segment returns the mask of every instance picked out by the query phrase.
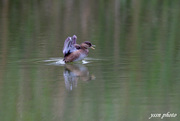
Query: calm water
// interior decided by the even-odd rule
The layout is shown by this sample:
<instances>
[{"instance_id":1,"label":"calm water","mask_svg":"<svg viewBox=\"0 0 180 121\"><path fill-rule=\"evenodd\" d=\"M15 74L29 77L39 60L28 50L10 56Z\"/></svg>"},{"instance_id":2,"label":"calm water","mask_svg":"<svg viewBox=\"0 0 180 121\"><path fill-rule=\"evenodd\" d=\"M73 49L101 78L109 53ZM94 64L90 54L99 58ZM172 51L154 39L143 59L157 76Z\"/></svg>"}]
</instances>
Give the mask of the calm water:
<instances>
[{"instance_id":1,"label":"calm water","mask_svg":"<svg viewBox=\"0 0 180 121\"><path fill-rule=\"evenodd\" d=\"M180 84L180 36L179 32L180 24L180 19L179 0L168 1L156 0L147 1L143 0L112 0L102 1L90 0L78 1L68 0L64 1L52 0L31 1L15 0L14 1L2 0L0 3L0 120L3 121L145 121L149 120L156 121L180 121L180 92L179 88ZM96 45L96 50L90 50L89 56L82 62L67 64L61 64L63 55L62 51L64 40L69 36L76 34L78 38L77 42L90 41ZM162 114L170 112L178 115L170 118L152 117L150 120L151 114Z\"/></svg>"}]
</instances>

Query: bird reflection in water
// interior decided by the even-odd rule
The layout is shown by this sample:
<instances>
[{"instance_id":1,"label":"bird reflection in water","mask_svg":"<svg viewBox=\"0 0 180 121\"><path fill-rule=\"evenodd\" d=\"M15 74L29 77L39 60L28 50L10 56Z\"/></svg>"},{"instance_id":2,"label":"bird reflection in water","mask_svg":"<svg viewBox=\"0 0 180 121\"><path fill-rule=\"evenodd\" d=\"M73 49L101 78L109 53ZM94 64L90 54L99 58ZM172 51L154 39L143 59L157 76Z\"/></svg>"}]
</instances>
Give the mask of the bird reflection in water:
<instances>
[{"instance_id":1,"label":"bird reflection in water","mask_svg":"<svg viewBox=\"0 0 180 121\"><path fill-rule=\"evenodd\" d=\"M77 87L77 82L78 80L87 81L94 80L95 78L95 76L94 75L90 75L88 69L88 68L83 65L79 64L66 64L65 66L64 73L64 77L65 85L67 90L71 90L75 87Z\"/></svg>"}]
</instances>

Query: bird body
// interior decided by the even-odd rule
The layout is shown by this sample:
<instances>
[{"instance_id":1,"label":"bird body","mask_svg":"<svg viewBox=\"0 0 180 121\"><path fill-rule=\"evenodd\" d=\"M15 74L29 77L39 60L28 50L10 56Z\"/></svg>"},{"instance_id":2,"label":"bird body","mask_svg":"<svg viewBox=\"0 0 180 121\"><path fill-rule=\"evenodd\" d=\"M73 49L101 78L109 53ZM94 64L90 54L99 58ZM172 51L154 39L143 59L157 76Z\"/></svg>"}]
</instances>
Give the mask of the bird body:
<instances>
[{"instance_id":1,"label":"bird body","mask_svg":"<svg viewBox=\"0 0 180 121\"><path fill-rule=\"evenodd\" d=\"M73 37L69 37L65 40L64 45L63 51L64 57L64 61L65 63L77 61L81 60L88 56L89 51L88 48L96 49L92 47L94 46L88 41L86 41L80 44L81 45L77 44L76 45L76 40L77 38L75 34Z\"/></svg>"}]
</instances>

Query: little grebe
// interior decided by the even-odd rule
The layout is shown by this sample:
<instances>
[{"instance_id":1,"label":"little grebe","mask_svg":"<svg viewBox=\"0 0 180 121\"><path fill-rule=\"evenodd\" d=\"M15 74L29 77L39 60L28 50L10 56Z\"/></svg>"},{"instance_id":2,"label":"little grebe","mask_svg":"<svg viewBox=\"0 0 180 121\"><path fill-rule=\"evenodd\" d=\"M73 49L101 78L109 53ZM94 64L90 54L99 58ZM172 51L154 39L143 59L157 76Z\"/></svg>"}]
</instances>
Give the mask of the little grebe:
<instances>
[{"instance_id":1,"label":"little grebe","mask_svg":"<svg viewBox=\"0 0 180 121\"><path fill-rule=\"evenodd\" d=\"M88 48L90 48L95 49L91 43L92 42L86 41L84 42L79 45L80 44L76 44L76 40L77 38L75 34L73 37L69 37L65 40L64 45L63 51L64 57L64 59L63 59L65 63L76 61L78 61L84 59L86 56L87 58L87 56L89 52Z\"/></svg>"}]
</instances>

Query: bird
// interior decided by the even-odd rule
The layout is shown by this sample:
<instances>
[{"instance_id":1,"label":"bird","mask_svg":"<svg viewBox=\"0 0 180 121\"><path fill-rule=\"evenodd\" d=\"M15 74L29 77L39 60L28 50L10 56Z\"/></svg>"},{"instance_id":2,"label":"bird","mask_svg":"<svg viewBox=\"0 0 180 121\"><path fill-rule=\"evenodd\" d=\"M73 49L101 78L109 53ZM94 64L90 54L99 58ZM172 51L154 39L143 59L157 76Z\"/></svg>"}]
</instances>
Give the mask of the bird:
<instances>
[{"instance_id":1,"label":"bird","mask_svg":"<svg viewBox=\"0 0 180 121\"><path fill-rule=\"evenodd\" d=\"M65 40L63 49L63 53L64 57L63 61L66 63L77 61L82 60L86 57L87 57L89 52L88 48L94 49L96 48L94 48L95 46L96 45L92 45L91 42L87 41L82 42L84 43L78 44L76 43L77 37L76 35L71 36L73 37L69 37Z\"/></svg>"}]
</instances>

